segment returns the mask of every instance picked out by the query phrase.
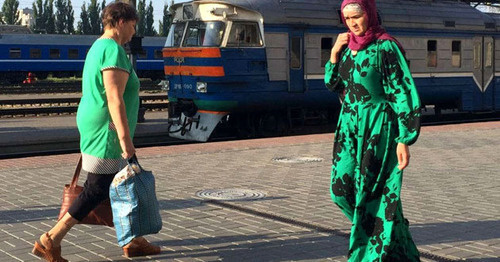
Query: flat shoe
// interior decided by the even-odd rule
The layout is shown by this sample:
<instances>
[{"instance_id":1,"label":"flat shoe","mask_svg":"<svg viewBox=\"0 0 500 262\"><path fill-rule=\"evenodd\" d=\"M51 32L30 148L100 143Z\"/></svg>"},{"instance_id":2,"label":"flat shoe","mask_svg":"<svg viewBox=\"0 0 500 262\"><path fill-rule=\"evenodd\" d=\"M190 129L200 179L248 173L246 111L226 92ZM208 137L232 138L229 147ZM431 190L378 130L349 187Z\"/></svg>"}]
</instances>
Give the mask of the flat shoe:
<instances>
[{"instance_id":1,"label":"flat shoe","mask_svg":"<svg viewBox=\"0 0 500 262\"><path fill-rule=\"evenodd\" d=\"M145 242L147 243L141 243L134 247L123 247L124 256L129 257L145 256L158 254L161 252L161 248L158 246Z\"/></svg>"},{"instance_id":2,"label":"flat shoe","mask_svg":"<svg viewBox=\"0 0 500 262\"><path fill-rule=\"evenodd\" d=\"M33 254L50 262L67 262L69 261L61 257L61 247L53 247L53 243L49 236L48 237L48 233L45 233L48 240L48 243L46 247L45 247L37 240L34 245L32 252Z\"/></svg>"}]
</instances>

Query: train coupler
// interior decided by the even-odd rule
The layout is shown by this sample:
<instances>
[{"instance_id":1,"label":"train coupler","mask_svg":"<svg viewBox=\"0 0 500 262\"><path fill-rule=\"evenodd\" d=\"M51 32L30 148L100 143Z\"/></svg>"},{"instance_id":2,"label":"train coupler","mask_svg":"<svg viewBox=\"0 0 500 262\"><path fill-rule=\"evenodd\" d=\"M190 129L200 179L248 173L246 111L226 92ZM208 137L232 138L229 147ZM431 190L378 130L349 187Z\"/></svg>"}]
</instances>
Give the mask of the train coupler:
<instances>
[{"instance_id":1,"label":"train coupler","mask_svg":"<svg viewBox=\"0 0 500 262\"><path fill-rule=\"evenodd\" d=\"M224 112L197 112L194 116L190 117L186 116L183 112L180 117L168 119L168 130L169 136L186 140L191 140L203 142L206 142L217 125L223 117L228 114Z\"/></svg>"}]
</instances>

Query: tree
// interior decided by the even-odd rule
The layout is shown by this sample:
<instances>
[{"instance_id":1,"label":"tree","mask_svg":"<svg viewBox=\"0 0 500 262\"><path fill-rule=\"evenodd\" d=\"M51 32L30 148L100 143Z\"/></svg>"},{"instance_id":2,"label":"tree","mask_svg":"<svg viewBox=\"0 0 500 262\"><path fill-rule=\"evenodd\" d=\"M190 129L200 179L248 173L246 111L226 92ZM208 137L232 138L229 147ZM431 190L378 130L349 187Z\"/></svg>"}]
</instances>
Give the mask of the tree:
<instances>
[{"instance_id":1,"label":"tree","mask_svg":"<svg viewBox=\"0 0 500 262\"><path fill-rule=\"evenodd\" d=\"M19 3L17 0L5 0L2 7L2 13L4 17L4 21L3 22L10 25L16 24L20 24L19 13L18 11Z\"/></svg>"},{"instance_id":2,"label":"tree","mask_svg":"<svg viewBox=\"0 0 500 262\"><path fill-rule=\"evenodd\" d=\"M154 9L152 5L152 1L150 0L149 5L146 10L145 19L145 29L144 36L153 36L157 35L157 33L154 27Z\"/></svg>"},{"instance_id":3,"label":"tree","mask_svg":"<svg viewBox=\"0 0 500 262\"><path fill-rule=\"evenodd\" d=\"M67 14L66 12L67 18L66 17L67 24L67 33L72 34L75 32L74 23L74 13L72 5L71 0L67 0L66 7Z\"/></svg>"},{"instance_id":4,"label":"tree","mask_svg":"<svg viewBox=\"0 0 500 262\"><path fill-rule=\"evenodd\" d=\"M95 35L97 35L101 33L101 24L100 17L99 12L100 14L100 9L98 5L97 0L91 0L91 2L88 8L88 17L90 25L90 34Z\"/></svg>"},{"instance_id":5,"label":"tree","mask_svg":"<svg viewBox=\"0 0 500 262\"><path fill-rule=\"evenodd\" d=\"M43 32L45 32L45 28L46 20L45 20L43 4L42 0L35 0L37 1L32 4L34 20L33 31L38 33Z\"/></svg>"},{"instance_id":6,"label":"tree","mask_svg":"<svg viewBox=\"0 0 500 262\"><path fill-rule=\"evenodd\" d=\"M168 34L172 19L172 15L170 11L169 10L169 6L166 4L165 3L163 10L163 18L160 22L159 20L159 26L160 36L168 36Z\"/></svg>"},{"instance_id":7,"label":"tree","mask_svg":"<svg viewBox=\"0 0 500 262\"><path fill-rule=\"evenodd\" d=\"M137 30L136 34L139 36L144 36L146 25L145 16L145 0L139 0L137 8L137 12L139 20L138 21L137 26Z\"/></svg>"},{"instance_id":8,"label":"tree","mask_svg":"<svg viewBox=\"0 0 500 262\"><path fill-rule=\"evenodd\" d=\"M103 0L103 3L102 1L100 11L102 12L106 6L106 0ZM102 25L102 21L100 19L101 24L100 22L101 29L101 32L104 32L104 26Z\"/></svg>"},{"instance_id":9,"label":"tree","mask_svg":"<svg viewBox=\"0 0 500 262\"><path fill-rule=\"evenodd\" d=\"M56 30L55 25L55 17L53 9L53 4L54 0L45 0L44 4L44 8L43 15L45 18L45 29L47 34L54 34Z\"/></svg>"},{"instance_id":10,"label":"tree","mask_svg":"<svg viewBox=\"0 0 500 262\"><path fill-rule=\"evenodd\" d=\"M56 8L56 12L55 17L56 18L55 25L56 33L59 34L63 34L67 33L67 27L68 23L67 18L67 10L66 1L64 0L56 0L55 4Z\"/></svg>"},{"instance_id":11,"label":"tree","mask_svg":"<svg viewBox=\"0 0 500 262\"><path fill-rule=\"evenodd\" d=\"M88 13L86 9L86 6L85 1L81 9L80 20L78 23L78 33L83 35L90 34L91 32L91 27L90 25Z\"/></svg>"}]
</instances>

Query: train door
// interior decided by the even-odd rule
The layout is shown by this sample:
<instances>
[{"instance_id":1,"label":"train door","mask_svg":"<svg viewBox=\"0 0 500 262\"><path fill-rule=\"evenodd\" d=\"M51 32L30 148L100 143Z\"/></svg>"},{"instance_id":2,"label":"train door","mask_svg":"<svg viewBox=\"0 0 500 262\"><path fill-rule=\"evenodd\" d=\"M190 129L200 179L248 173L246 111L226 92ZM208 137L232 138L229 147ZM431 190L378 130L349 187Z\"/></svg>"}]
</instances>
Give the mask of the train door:
<instances>
[{"instance_id":1,"label":"train door","mask_svg":"<svg viewBox=\"0 0 500 262\"><path fill-rule=\"evenodd\" d=\"M473 71L474 79L477 85L481 92L481 108L485 110L493 109L494 102L493 100L494 96L491 95L492 90L488 90L488 87L492 89L495 87L490 87L493 81L494 77L494 64L495 60L494 55L494 41L493 37L485 36L478 36L473 38Z\"/></svg>"},{"instance_id":2,"label":"train door","mask_svg":"<svg viewBox=\"0 0 500 262\"><path fill-rule=\"evenodd\" d=\"M290 33L289 38L289 92L294 93L299 93L304 92L304 55L304 31L300 30L295 30Z\"/></svg>"}]
</instances>

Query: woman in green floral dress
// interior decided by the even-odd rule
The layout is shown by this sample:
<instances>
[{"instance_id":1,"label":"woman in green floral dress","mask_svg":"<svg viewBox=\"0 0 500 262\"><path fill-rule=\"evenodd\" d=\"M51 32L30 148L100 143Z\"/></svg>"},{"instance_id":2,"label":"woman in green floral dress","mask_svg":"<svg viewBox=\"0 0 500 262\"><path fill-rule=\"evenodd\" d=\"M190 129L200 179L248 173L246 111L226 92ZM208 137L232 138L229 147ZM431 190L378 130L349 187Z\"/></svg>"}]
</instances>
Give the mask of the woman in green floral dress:
<instances>
[{"instance_id":1,"label":"woman in green floral dress","mask_svg":"<svg viewBox=\"0 0 500 262\"><path fill-rule=\"evenodd\" d=\"M402 172L409 162L409 146L417 140L420 127L420 101L400 44L380 27L377 17L374 0L344 0L341 7L343 20L349 29L348 33L339 34L325 69L325 83L329 89L345 95L335 135L330 189L332 198L352 223L348 257L349 261L420 261L419 254L410 234L408 222L403 215L400 196L402 181Z\"/></svg>"}]
</instances>

